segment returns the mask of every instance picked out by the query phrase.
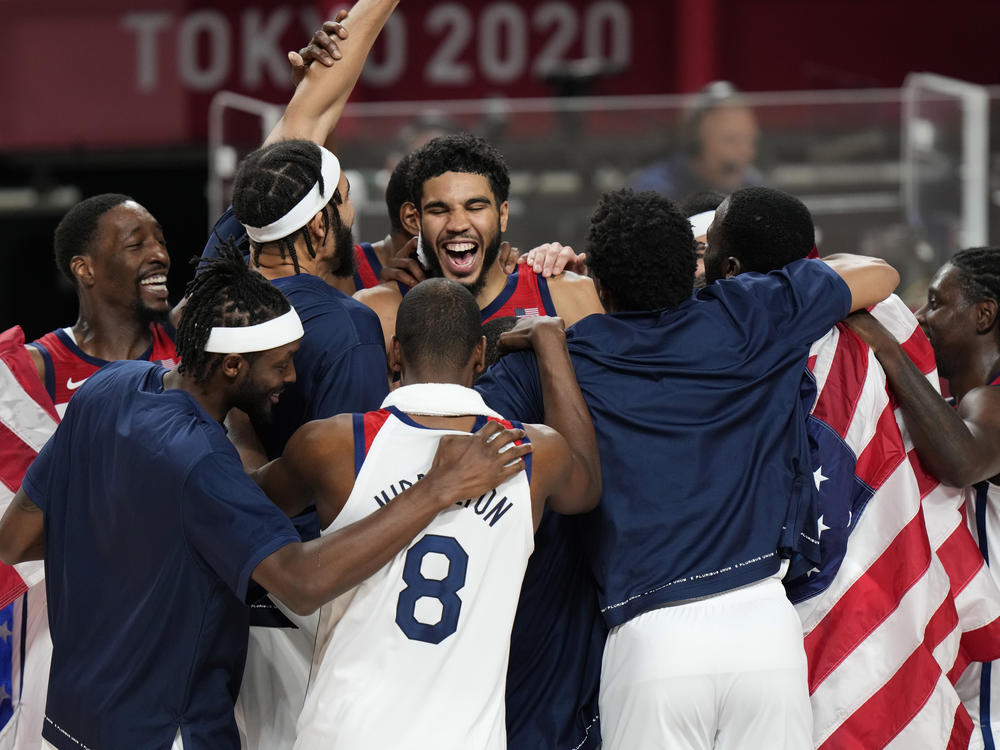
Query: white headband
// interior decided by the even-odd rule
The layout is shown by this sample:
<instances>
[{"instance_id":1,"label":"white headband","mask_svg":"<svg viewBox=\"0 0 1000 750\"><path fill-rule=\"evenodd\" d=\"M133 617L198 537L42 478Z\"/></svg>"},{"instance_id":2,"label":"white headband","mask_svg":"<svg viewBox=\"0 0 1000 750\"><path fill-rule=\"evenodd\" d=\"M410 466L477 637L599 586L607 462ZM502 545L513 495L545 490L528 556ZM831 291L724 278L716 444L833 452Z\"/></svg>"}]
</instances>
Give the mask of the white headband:
<instances>
[{"instance_id":1,"label":"white headband","mask_svg":"<svg viewBox=\"0 0 1000 750\"><path fill-rule=\"evenodd\" d=\"M692 228L694 237L697 238L706 235L708 229L715 217L715 210L710 210L693 215L688 218Z\"/></svg>"},{"instance_id":2,"label":"white headband","mask_svg":"<svg viewBox=\"0 0 1000 750\"><path fill-rule=\"evenodd\" d=\"M285 314L259 324L239 327L213 327L204 348L206 352L226 354L256 352L276 348L297 340L303 336L304 331L299 317L293 307Z\"/></svg>"},{"instance_id":3,"label":"white headband","mask_svg":"<svg viewBox=\"0 0 1000 750\"><path fill-rule=\"evenodd\" d=\"M304 197L282 217L263 227L254 227L243 224L249 238L256 243L266 243L286 237L305 226L322 208L328 204L339 184L341 171L339 162L336 156L328 150L320 146L321 156L321 171L324 190L320 191L318 181Z\"/></svg>"}]
</instances>

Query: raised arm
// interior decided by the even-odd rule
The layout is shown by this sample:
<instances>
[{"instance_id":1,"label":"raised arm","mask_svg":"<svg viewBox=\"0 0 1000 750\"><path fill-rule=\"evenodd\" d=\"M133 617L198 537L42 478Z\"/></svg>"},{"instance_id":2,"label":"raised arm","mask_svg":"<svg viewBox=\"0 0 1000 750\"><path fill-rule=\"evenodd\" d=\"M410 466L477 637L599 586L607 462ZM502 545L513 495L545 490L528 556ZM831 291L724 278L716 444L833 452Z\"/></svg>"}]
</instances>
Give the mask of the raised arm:
<instances>
[{"instance_id":1,"label":"raised arm","mask_svg":"<svg viewBox=\"0 0 1000 750\"><path fill-rule=\"evenodd\" d=\"M288 138L302 138L323 145L339 120L348 99L359 77L374 41L399 0L358 0L342 23L350 34L338 42L341 55L334 66L313 65L307 70L303 79L296 89L282 118L265 140L265 145Z\"/></svg>"},{"instance_id":2,"label":"raised arm","mask_svg":"<svg viewBox=\"0 0 1000 750\"><path fill-rule=\"evenodd\" d=\"M899 273L882 259L844 253L827 256L821 259L834 270L847 284L852 294L851 312L872 306L888 297L895 289L899 282Z\"/></svg>"},{"instance_id":3,"label":"raised arm","mask_svg":"<svg viewBox=\"0 0 1000 750\"><path fill-rule=\"evenodd\" d=\"M844 322L869 345L885 371L888 382L899 406L918 455L929 471L946 484L961 487L996 476L1000 473L1000 388L986 386L974 389L965 395L956 411L934 389L889 331L869 313L862 311L848 317Z\"/></svg>"},{"instance_id":4,"label":"raised arm","mask_svg":"<svg viewBox=\"0 0 1000 750\"><path fill-rule=\"evenodd\" d=\"M307 614L369 577L400 551L442 510L461 500L484 494L524 469L523 456L532 450L530 444L511 447L505 453L500 449L525 436L522 430L504 430L494 421L472 435L446 435L441 439L432 465L425 476L386 505L361 520L318 539L299 544L288 544L263 560L254 570L252 578L298 614ZM349 443L345 435L334 435L332 441L336 452L325 454L324 463L347 464L353 468L353 440L349 452L342 449ZM333 493L344 493L338 479L320 469L307 477L317 495L318 508L325 490L324 483L332 482Z\"/></svg>"},{"instance_id":5,"label":"raised arm","mask_svg":"<svg viewBox=\"0 0 1000 750\"><path fill-rule=\"evenodd\" d=\"M537 359L544 406L544 423L555 430L555 436L542 437L554 443L552 457L566 453L565 468L551 470L555 476L547 477L546 461L541 457L533 466L533 472L549 479L546 489L547 501L551 508L561 513L581 513L593 509L599 501L602 488L600 461L595 433L588 408L578 385L566 344L563 322L558 318L536 317L520 319L512 330L501 335L499 342L501 350L533 348Z\"/></svg>"}]
</instances>

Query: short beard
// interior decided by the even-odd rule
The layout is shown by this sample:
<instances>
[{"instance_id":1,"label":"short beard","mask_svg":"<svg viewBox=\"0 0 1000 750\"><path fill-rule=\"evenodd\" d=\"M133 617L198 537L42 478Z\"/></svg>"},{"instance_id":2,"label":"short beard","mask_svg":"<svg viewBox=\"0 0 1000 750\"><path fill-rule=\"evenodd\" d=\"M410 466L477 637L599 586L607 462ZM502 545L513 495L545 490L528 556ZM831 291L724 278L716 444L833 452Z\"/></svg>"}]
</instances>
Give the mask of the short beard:
<instances>
[{"instance_id":1,"label":"short beard","mask_svg":"<svg viewBox=\"0 0 1000 750\"><path fill-rule=\"evenodd\" d=\"M499 254L502 237L498 226L495 238L484 250L483 264L476 279L471 282L459 282L476 298L485 285L488 274ZM426 248L424 253L428 267L428 277L444 277L443 268L435 250Z\"/></svg>"},{"instance_id":2,"label":"short beard","mask_svg":"<svg viewBox=\"0 0 1000 750\"><path fill-rule=\"evenodd\" d=\"M136 318L144 327L153 324L165 324L169 322L170 309L169 305L163 310L155 310L146 306L140 299L135 302L134 311Z\"/></svg>"},{"instance_id":3,"label":"short beard","mask_svg":"<svg viewBox=\"0 0 1000 750\"><path fill-rule=\"evenodd\" d=\"M333 209L330 216L335 247L335 254L334 258L336 265L331 272L335 278L346 278L351 276L355 273L356 267L352 229L344 226L340 219L338 210Z\"/></svg>"}]
</instances>

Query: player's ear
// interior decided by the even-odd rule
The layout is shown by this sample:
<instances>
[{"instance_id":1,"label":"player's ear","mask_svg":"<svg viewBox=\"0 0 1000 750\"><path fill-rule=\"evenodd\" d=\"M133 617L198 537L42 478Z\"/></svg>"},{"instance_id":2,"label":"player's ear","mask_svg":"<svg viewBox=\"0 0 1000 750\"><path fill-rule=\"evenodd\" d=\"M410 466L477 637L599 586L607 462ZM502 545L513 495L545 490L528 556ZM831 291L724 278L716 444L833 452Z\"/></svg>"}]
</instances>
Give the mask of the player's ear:
<instances>
[{"instance_id":1,"label":"player's ear","mask_svg":"<svg viewBox=\"0 0 1000 750\"><path fill-rule=\"evenodd\" d=\"M976 327L977 333L985 333L993 329L997 321L998 305L997 300L990 298L986 298L976 304Z\"/></svg>"},{"instance_id":2,"label":"player's ear","mask_svg":"<svg viewBox=\"0 0 1000 750\"><path fill-rule=\"evenodd\" d=\"M94 284L94 279L93 258L87 254L82 254L71 257L69 265L71 272L76 279L78 284L89 287Z\"/></svg>"},{"instance_id":3,"label":"player's ear","mask_svg":"<svg viewBox=\"0 0 1000 750\"><path fill-rule=\"evenodd\" d=\"M226 354L223 358L220 370L226 378L234 380L238 377L245 362L244 358L239 354Z\"/></svg>"},{"instance_id":4,"label":"player's ear","mask_svg":"<svg viewBox=\"0 0 1000 750\"><path fill-rule=\"evenodd\" d=\"M313 248L321 246L329 231L328 219L325 208L316 213L306 226L309 233ZM336 210L335 208L330 210Z\"/></svg>"},{"instance_id":5,"label":"player's ear","mask_svg":"<svg viewBox=\"0 0 1000 750\"><path fill-rule=\"evenodd\" d=\"M400 209L400 218L405 229L414 236L420 233L421 226L420 219L420 214L415 204L411 202L405 202Z\"/></svg>"},{"instance_id":6,"label":"player's ear","mask_svg":"<svg viewBox=\"0 0 1000 750\"><path fill-rule=\"evenodd\" d=\"M402 373L403 368L401 350L398 340L394 334L390 341L387 353L389 371L393 373Z\"/></svg>"},{"instance_id":7,"label":"player's ear","mask_svg":"<svg viewBox=\"0 0 1000 750\"><path fill-rule=\"evenodd\" d=\"M486 336L481 336L473 350L472 359L474 365L473 372L476 377L486 370L485 360L487 341Z\"/></svg>"},{"instance_id":8,"label":"player's ear","mask_svg":"<svg viewBox=\"0 0 1000 750\"><path fill-rule=\"evenodd\" d=\"M399 218L402 225L411 235L417 235L420 230L420 218L414 203L407 201L400 206L399 213Z\"/></svg>"},{"instance_id":9,"label":"player's ear","mask_svg":"<svg viewBox=\"0 0 1000 750\"><path fill-rule=\"evenodd\" d=\"M744 270L741 261L737 258L730 256L723 261L723 278L730 278L741 274Z\"/></svg>"},{"instance_id":10,"label":"player's ear","mask_svg":"<svg viewBox=\"0 0 1000 750\"><path fill-rule=\"evenodd\" d=\"M499 208L499 220L501 233L506 232L508 219L509 205L507 201L504 201Z\"/></svg>"}]
</instances>

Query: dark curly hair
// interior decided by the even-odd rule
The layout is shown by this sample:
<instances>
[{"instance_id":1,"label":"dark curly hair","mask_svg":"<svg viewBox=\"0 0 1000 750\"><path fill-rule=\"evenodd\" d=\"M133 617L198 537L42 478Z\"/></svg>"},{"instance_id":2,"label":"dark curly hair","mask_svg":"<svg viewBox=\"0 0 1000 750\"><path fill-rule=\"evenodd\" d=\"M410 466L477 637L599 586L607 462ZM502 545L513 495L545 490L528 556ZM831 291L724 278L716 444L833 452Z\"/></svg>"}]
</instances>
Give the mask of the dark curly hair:
<instances>
[{"instance_id":1,"label":"dark curly hair","mask_svg":"<svg viewBox=\"0 0 1000 750\"><path fill-rule=\"evenodd\" d=\"M409 173L414 157L412 153L402 157L392 172L386 186L385 193L385 201L392 232L400 232L404 230L400 214L401 206L407 202L413 202L410 192Z\"/></svg>"},{"instance_id":2,"label":"dark curly hair","mask_svg":"<svg viewBox=\"0 0 1000 750\"><path fill-rule=\"evenodd\" d=\"M420 211L424 184L429 180L448 172L482 175L488 180L498 207L508 199L510 183L508 167L499 151L481 137L466 133L436 137L413 153L409 171L409 194Z\"/></svg>"},{"instance_id":3,"label":"dark curly hair","mask_svg":"<svg viewBox=\"0 0 1000 750\"><path fill-rule=\"evenodd\" d=\"M223 354L204 351L212 326L247 326L262 323L288 312L291 306L283 294L259 273L250 269L236 244L227 240L220 244L218 258L199 259L200 273L188 284L185 294L189 297L176 332L176 349L180 359L178 372L192 376L198 384L207 382L223 360ZM242 353L246 359L253 361L260 352Z\"/></svg>"},{"instance_id":4,"label":"dark curly hair","mask_svg":"<svg viewBox=\"0 0 1000 750\"><path fill-rule=\"evenodd\" d=\"M591 216L587 241L588 257L591 271L618 310L641 311L675 307L692 293L696 262L695 244L690 223L674 202L652 191L635 192L629 188L604 194Z\"/></svg>"},{"instance_id":5,"label":"dark curly hair","mask_svg":"<svg viewBox=\"0 0 1000 750\"><path fill-rule=\"evenodd\" d=\"M780 268L793 261L806 257L815 245L815 230L810 212L798 198L768 187L747 187L736 191L730 196L724 210L716 215L717 228L716 240L721 246L712 255L732 256L740 260L744 271L766 273Z\"/></svg>"},{"instance_id":6,"label":"dark curly hair","mask_svg":"<svg viewBox=\"0 0 1000 750\"><path fill-rule=\"evenodd\" d=\"M71 259L75 256L83 254L90 254L93 240L101 217L110 210L128 201L135 201L130 196L114 193L106 193L87 198L73 206L62 218L56 228L54 236L54 256L56 264L62 274L75 285L77 283L70 266Z\"/></svg>"},{"instance_id":7,"label":"dark curly hair","mask_svg":"<svg viewBox=\"0 0 1000 750\"><path fill-rule=\"evenodd\" d=\"M996 300L1000 305L1000 248L992 247L977 247L963 250L957 253L948 262L958 270L961 289L967 302L973 304L988 299Z\"/></svg>"},{"instance_id":8,"label":"dark curly hair","mask_svg":"<svg viewBox=\"0 0 1000 750\"><path fill-rule=\"evenodd\" d=\"M320 148L314 142L298 139L289 139L256 150L246 157L237 171L234 183L232 206L234 217L244 225L260 227L268 225L283 216L293 207L319 182L320 190L325 190L321 171L322 159ZM308 232L304 227L277 241L282 258L290 257L296 273L300 272L298 257L294 246L296 238L301 235L311 256L317 257ZM327 205L323 210L326 220L327 231L336 224ZM261 246L251 241L250 245L255 263L259 261ZM344 201L338 190L334 189L333 200L338 205Z\"/></svg>"},{"instance_id":9,"label":"dark curly hair","mask_svg":"<svg viewBox=\"0 0 1000 750\"><path fill-rule=\"evenodd\" d=\"M471 293L460 283L442 278L430 278L416 285L404 296L397 313L395 334L406 360L412 365L443 365L458 369L465 365L483 334L479 307Z\"/></svg>"}]
</instances>

